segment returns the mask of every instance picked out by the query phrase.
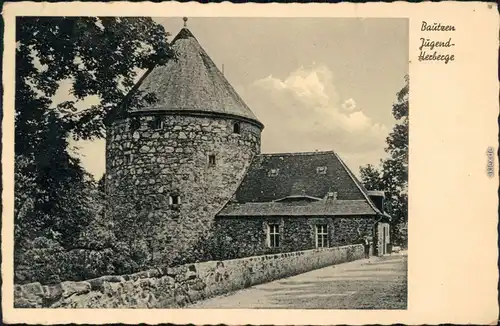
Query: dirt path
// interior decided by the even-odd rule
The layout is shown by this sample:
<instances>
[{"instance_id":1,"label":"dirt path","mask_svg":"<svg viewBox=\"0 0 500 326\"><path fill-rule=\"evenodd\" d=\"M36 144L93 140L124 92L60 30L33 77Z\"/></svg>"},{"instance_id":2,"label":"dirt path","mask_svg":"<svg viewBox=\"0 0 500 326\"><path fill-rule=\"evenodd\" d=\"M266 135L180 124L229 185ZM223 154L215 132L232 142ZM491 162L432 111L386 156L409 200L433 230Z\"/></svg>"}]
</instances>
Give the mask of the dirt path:
<instances>
[{"instance_id":1,"label":"dirt path","mask_svg":"<svg viewBox=\"0 0 500 326\"><path fill-rule=\"evenodd\" d=\"M406 309L407 303L407 254L389 256L371 258L324 268L295 276L256 286L223 296L210 299L195 304L187 308L262 308L277 309L281 308L302 309L312 308L317 309Z\"/></svg>"}]
</instances>

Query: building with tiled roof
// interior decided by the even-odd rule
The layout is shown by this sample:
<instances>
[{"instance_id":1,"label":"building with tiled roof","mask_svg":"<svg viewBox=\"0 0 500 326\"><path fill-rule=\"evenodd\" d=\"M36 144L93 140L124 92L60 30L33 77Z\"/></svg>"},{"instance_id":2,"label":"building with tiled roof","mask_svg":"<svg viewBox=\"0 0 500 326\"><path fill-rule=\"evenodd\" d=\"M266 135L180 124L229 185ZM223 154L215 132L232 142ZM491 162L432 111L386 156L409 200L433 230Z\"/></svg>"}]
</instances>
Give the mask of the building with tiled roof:
<instances>
[{"instance_id":1,"label":"building with tiled roof","mask_svg":"<svg viewBox=\"0 0 500 326\"><path fill-rule=\"evenodd\" d=\"M241 183L230 202L219 212L216 219L221 229L227 230L242 251L240 255L247 255L253 252L284 251L294 251L326 246L337 246L351 244L368 235L374 239L374 248L377 254L385 254L389 240L389 226L387 222L390 218L384 211L384 192L368 192L360 183L339 156L333 151L320 152L263 154L255 156Z\"/></svg>"},{"instance_id":2,"label":"building with tiled roof","mask_svg":"<svg viewBox=\"0 0 500 326\"><path fill-rule=\"evenodd\" d=\"M108 125L106 144L106 190L108 202L106 216L120 225L118 237L127 242L149 248L151 262L165 264L186 257L212 232L222 236L225 249L241 256L352 244L366 234L375 239L376 253L383 254L389 239L387 217L383 210L383 198L376 194L370 196L335 152L322 152L278 154L260 154L260 134L264 126L239 96L187 27L184 27L170 44L177 57L163 65L154 66L145 73L123 103L122 110ZM143 102L130 99L148 96Z\"/></svg>"}]
</instances>

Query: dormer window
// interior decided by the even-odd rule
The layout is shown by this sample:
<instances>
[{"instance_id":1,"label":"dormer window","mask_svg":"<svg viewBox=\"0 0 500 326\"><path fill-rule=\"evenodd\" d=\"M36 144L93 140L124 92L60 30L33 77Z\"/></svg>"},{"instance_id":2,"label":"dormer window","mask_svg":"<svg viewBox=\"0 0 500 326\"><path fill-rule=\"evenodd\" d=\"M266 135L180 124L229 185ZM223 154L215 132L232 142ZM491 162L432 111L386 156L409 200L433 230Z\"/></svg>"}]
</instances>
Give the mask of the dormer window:
<instances>
[{"instance_id":1,"label":"dormer window","mask_svg":"<svg viewBox=\"0 0 500 326\"><path fill-rule=\"evenodd\" d=\"M155 130L159 130L163 129L163 119L162 121L161 117L155 117L155 119L153 121L153 127Z\"/></svg>"},{"instance_id":2,"label":"dormer window","mask_svg":"<svg viewBox=\"0 0 500 326\"><path fill-rule=\"evenodd\" d=\"M327 196L328 199L337 200L338 194L337 192L329 192L328 191Z\"/></svg>"},{"instance_id":3,"label":"dormer window","mask_svg":"<svg viewBox=\"0 0 500 326\"><path fill-rule=\"evenodd\" d=\"M326 174L327 168L326 166L320 166L316 168L317 175L318 174Z\"/></svg>"},{"instance_id":4,"label":"dormer window","mask_svg":"<svg viewBox=\"0 0 500 326\"><path fill-rule=\"evenodd\" d=\"M233 133L236 134L240 134L241 130L240 129L241 127L239 122L235 122L233 126Z\"/></svg>"},{"instance_id":5,"label":"dormer window","mask_svg":"<svg viewBox=\"0 0 500 326\"><path fill-rule=\"evenodd\" d=\"M208 162L209 166L215 166L216 164L216 159L215 155L212 154L208 156Z\"/></svg>"},{"instance_id":6,"label":"dormer window","mask_svg":"<svg viewBox=\"0 0 500 326\"><path fill-rule=\"evenodd\" d=\"M271 177L276 177L279 173L279 169L275 168L271 169L270 169L268 173L268 176Z\"/></svg>"}]
</instances>

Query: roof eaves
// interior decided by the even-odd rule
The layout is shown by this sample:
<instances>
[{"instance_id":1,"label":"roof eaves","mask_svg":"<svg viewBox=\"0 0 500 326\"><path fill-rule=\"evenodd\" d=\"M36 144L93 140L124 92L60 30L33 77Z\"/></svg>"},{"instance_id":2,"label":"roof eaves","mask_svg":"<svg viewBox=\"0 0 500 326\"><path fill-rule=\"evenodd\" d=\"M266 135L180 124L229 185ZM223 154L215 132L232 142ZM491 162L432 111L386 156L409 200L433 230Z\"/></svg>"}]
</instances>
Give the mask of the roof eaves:
<instances>
[{"instance_id":1,"label":"roof eaves","mask_svg":"<svg viewBox=\"0 0 500 326\"><path fill-rule=\"evenodd\" d=\"M296 152L276 153L262 153L259 155L264 156L270 157L273 156L305 156L309 155L328 154L336 154L332 151L316 151L314 152Z\"/></svg>"},{"instance_id":2,"label":"roof eaves","mask_svg":"<svg viewBox=\"0 0 500 326\"><path fill-rule=\"evenodd\" d=\"M131 114L138 115L150 114L153 115L178 115L201 116L209 116L222 117L244 121L248 122L258 127L262 130L264 129L264 125L259 121L255 119L239 115L228 113L208 111L204 111L192 109L183 108L179 109L165 109L164 107L156 106L151 106L151 107L130 111Z\"/></svg>"}]
</instances>

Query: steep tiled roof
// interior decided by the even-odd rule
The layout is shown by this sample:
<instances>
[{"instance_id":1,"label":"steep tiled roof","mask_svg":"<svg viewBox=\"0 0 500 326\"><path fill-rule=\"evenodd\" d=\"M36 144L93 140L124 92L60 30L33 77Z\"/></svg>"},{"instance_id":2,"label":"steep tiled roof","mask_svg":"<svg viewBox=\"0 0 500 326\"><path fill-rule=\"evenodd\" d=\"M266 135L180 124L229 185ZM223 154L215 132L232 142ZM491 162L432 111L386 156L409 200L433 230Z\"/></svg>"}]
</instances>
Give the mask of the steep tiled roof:
<instances>
[{"instance_id":1,"label":"steep tiled roof","mask_svg":"<svg viewBox=\"0 0 500 326\"><path fill-rule=\"evenodd\" d=\"M343 215L380 215L381 213L369 198L366 190L336 153L332 151L322 152L263 154L256 156L252 162L233 199L220 212L218 216L313 216L326 215L330 216Z\"/></svg>"},{"instance_id":2,"label":"steep tiled roof","mask_svg":"<svg viewBox=\"0 0 500 326\"><path fill-rule=\"evenodd\" d=\"M139 91L155 94L157 101L140 109L142 111L163 111L190 112L212 114L222 114L246 118L262 126L258 119L240 97L201 46L193 35L187 28L183 28L172 42L172 47L178 58L170 61L165 65L155 67L146 73L138 86Z\"/></svg>"},{"instance_id":3,"label":"steep tiled roof","mask_svg":"<svg viewBox=\"0 0 500 326\"><path fill-rule=\"evenodd\" d=\"M226 206L217 216L251 216L255 217L262 216L325 216L374 215L376 214L374 210L366 200L320 200L322 201L311 202L306 204L290 205L279 202L251 203L245 203L241 204L233 203Z\"/></svg>"},{"instance_id":4,"label":"steep tiled roof","mask_svg":"<svg viewBox=\"0 0 500 326\"><path fill-rule=\"evenodd\" d=\"M332 151L324 152L293 153L273 154L262 154L255 157L250 166L245 177L235 195L235 201L240 203L251 202L267 202L294 195L305 195L320 198L324 198L328 192L337 192L338 200L368 200L365 190L338 156Z\"/></svg>"}]
</instances>

